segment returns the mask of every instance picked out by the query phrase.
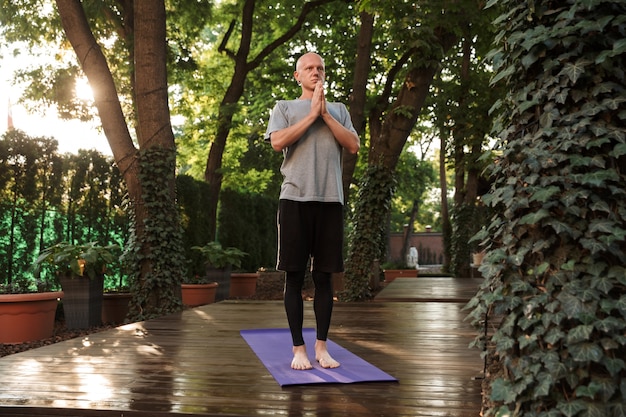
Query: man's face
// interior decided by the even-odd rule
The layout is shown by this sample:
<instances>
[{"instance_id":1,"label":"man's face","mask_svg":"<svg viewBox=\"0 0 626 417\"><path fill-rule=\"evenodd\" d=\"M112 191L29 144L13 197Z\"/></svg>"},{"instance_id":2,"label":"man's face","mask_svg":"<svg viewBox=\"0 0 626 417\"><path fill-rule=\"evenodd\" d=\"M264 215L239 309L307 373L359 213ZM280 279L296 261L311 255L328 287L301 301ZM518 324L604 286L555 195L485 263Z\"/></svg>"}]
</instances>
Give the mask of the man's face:
<instances>
[{"instance_id":1,"label":"man's face","mask_svg":"<svg viewBox=\"0 0 626 417\"><path fill-rule=\"evenodd\" d=\"M298 67L294 75L297 81L299 81L305 89L314 89L318 81L324 81L325 77L325 69L323 61L319 55L311 53L302 56L299 61Z\"/></svg>"}]
</instances>

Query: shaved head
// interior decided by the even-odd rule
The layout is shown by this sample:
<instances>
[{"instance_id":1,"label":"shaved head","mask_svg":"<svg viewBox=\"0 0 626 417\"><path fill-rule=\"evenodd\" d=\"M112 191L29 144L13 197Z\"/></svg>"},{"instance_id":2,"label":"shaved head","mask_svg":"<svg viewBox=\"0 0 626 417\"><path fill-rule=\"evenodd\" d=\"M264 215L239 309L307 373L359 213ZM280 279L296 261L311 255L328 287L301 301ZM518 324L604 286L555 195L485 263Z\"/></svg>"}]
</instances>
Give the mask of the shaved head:
<instances>
[{"instance_id":1,"label":"shaved head","mask_svg":"<svg viewBox=\"0 0 626 417\"><path fill-rule=\"evenodd\" d=\"M313 52L309 52L304 54L297 60L295 69L296 71L300 71L301 67L301 61L306 58L311 56L315 56L319 58L322 62L323 65L325 66L323 58L318 54Z\"/></svg>"}]
</instances>

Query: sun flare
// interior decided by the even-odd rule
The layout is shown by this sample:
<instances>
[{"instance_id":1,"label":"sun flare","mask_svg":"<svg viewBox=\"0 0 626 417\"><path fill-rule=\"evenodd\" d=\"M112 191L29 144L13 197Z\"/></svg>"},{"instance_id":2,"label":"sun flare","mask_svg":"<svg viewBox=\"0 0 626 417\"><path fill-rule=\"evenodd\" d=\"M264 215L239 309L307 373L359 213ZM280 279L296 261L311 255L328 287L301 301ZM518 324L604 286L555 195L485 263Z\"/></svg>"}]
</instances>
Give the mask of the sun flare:
<instances>
[{"instance_id":1,"label":"sun flare","mask_svg":"<svg viewBox=\"0 0 626 417\"><path fill-rule=\"evenodd\" d=\"M94 101L93 91L87 79L83 77L76 80L75 87L75 93L77 98L81 100L88 101Z\"/></svg>"}]
</instances>

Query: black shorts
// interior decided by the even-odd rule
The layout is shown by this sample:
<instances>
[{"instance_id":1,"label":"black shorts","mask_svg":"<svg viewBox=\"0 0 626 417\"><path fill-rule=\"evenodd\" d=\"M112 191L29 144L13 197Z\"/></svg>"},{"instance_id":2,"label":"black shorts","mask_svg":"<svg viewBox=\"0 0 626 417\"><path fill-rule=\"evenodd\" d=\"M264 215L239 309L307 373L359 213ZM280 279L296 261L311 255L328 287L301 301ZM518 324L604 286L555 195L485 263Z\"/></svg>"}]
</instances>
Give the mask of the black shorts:
<instances>
[{"instance_id":1,"label":"black shorts","mask_svg":"<svg viewBox=\"0 0 626 417\"><path fill-rule=\"evenodd\" d=\"M339 203L309 202L300 202L289 200L279 200L278 231L279 241L277 269L284 271L304 271L311 256L311 269L323 272L343 272L343 244L344 224L343 205Z\"/></svg>"}]
</instances>

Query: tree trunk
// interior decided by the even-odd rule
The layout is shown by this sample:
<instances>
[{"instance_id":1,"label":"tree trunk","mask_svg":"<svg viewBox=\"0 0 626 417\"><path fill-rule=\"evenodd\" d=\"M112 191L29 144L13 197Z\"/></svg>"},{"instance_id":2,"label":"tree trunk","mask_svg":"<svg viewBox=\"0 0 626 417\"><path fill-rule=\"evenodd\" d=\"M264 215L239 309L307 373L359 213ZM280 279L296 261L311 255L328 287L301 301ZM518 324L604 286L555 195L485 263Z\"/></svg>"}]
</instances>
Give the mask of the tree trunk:
<instances>
[{"instance_id":1,"label":"tree trunk","mask_svg":"<svg viewBox=\"0 0 626 417\"><path fill-rule=\"evenodd\" d=\"M114 81L105 57L96 41L90 28L80 0L57 0L58 11L67 37L75 51L81 66L94 92L94 101L105 133L117 165L122 174L128 190L134 224L135 243L139 245L138 252L142 255L136 265L132 265L136 270L137 287L145 292L134 296L144 304L138 308L144 317L174 311L180 304L179 277L167 277L166 284L158 283L158 273L154 273L155 269L161 271L161 267L153 267L159 256L148 256L155 251L150 242L158 242L159 238L146 236L145 222L156 219L164 213L151 213L144 201L145 186L140 179L140 160L138 151L133 143L121 106ZM125 10L127 16L133 16L134 20L127 22L126 29L136 31L128 37L135 42L129 55L135 57L134 66L136 76L134 80L137 115L137 138L141 149L159 148L167 150L171 156L175 156L175 147L168 106L165 31L165 7L163 1L152 0L144 2L126 3L126 7L137 7L133 10ZM164 200L161 207L175 207L175 167L173 163L170 169L159 174L165 176L167 193L154 193L150 198ZM168 220L174 233L178 224L178 214L175 210L167 213ZM172 245L172 252L182 248ZM183 254L171 253L173 259ZM145 280L151 280L149 286Z\"/></svg>"},{"instance_id":2,"label":"tree trunk","mask_svg":"<svg viewBox=\"0 0 626 417\"><path fill-rule=\"evenodd\" d=\"M442 228L443 242L444 246L442 268L444 272L450 271L450 261L451 246L450 242L451 234L451 225L447 193L446 160L446 138L441 134L440 154L439 155L439 171L441 194L441 208Z\"/></svg>"},{"instance_id":3,"label":"tree trunk","mask_svg":"<svg viewBox=\"0 0 626 417\"><path fill-rule=\"evenodd\" d=\"M248 73L259 66L267 56L294 36L304 24L306 16L317 7L330 2L334 0L319 0L306 2L300 9L300 14L294 25L282 35L269 44L252 60L248 62L253 31L255 0L246 0L242 10L241 37L238 50L236 54L225 47L231 32L227 32L226 38L222 42L219 51L225 53L234 60L234 73L226 93L221 102L218 117L218 126L215 139L211 145L205 169L205 180L209 185L209 206L206 211L209 219L209 231L208 241L216 240L217 222L217 210L222 182L222 160L237 104L243 93L245 81Z\"/></svg>"},{"instance_id":4,"label":"tree trunk","mask_svg":"<svg viewBox=\"0 0 626 417\"><path fill-rule=\"evenodd\" d=\"M411 68L405 78L395 102L383 121L379 135L371 138L368 163L369 168L362 181L364 191L368 185L372 188L371 192L361 194L359 204L356 209L356 217L346 264L346 271L344 275L346 289L341 295L348 300L361 300L369 297L369 274L372 262L383 254L379 225L384 225L390 209L390 205L393 194L393 173L408 137L416 122L429 91L432 80L439 68L437 63L422 67L416 66ZM445 30L439 30L439 41L444 52L450 49L456 37Z\"/></svg>"},{"instance_id":5,"label":"tree trunk","mask_svg":"<svg viewBox=\"0 0 626 417\"><path fill-rule=\"evenodd\" d=\"M360 15L361 24L358 35L354 78L353 81L352 93L349 98L349 111L353 125L358 135L361 136L365 130L366 119L365 118L365 108L368 78L370 67L370 56L374 25L374 16L366 12L361 12ZM349 198L350 187L358 158L358 154L350 154L344 151L343 158L343 183L344 197L346 204Z\"/></svg>"}]
</instances>

